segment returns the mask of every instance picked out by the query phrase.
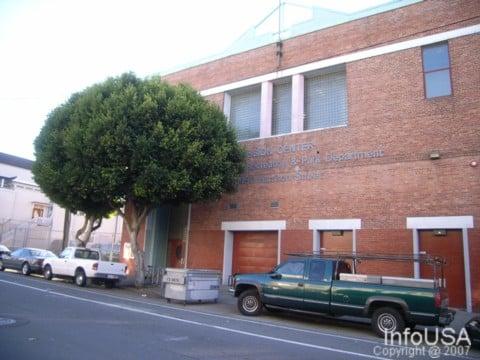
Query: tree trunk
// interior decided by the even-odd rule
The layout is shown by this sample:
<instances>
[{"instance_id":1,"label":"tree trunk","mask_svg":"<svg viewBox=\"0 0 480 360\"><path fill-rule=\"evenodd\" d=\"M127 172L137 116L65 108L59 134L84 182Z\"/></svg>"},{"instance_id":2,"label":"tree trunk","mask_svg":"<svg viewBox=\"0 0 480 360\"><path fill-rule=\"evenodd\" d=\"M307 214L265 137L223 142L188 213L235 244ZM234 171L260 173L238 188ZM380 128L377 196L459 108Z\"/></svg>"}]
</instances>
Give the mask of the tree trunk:
<instances>
[{"instance_id":1,"label":"tree trunk","mask_svg":"<svg viewBox=\"0 0 480 360\"><path fill-rule=\"evenodd\" d=\"M77 231L76 236L76 246L81 247L86 247L87 243L90 241L91 233L96 230L101 226L102 220L101 218L99 219L92 216L85 215L84 225Z\"/></svg>"},{"instance_id":2,"label":"tree trunk","mask_svg":"<svg viewBox=\"0 0 480 360\"><path fill-rule=\"evenodd\" d=\"M129 213L127 217L124 212L119 212L123 218L128 230L130 244L132 253L134 257L136 270L135 273L135 286L138 288L143 287L145 282L145 272L144 252L143 248L139 245L138 240L138 235L142 224L149 212L149 208L137 209L135 205L131 203L131 213Z\"/></svg>"}]
</instances>

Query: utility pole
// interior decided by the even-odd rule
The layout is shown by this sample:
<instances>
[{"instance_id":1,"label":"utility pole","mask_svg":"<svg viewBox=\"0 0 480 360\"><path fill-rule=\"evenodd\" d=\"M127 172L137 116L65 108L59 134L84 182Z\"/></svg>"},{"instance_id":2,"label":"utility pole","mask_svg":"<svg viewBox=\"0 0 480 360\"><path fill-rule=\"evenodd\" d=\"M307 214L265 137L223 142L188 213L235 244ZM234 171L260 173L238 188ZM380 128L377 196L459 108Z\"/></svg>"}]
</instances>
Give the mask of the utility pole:
<instances>
[{"instance_id":1,"label":"utility pole","mask_svg":"<svg viewBox=\"0 0 480 360\"><path fill-rule=\"evenodd\" d=\"M66 209L65 210L64 225L63 230L62 249L62 251L68 246L69 242L69 238L71 219L71 214L70 210Z\"/></svg>"}]
</instances>

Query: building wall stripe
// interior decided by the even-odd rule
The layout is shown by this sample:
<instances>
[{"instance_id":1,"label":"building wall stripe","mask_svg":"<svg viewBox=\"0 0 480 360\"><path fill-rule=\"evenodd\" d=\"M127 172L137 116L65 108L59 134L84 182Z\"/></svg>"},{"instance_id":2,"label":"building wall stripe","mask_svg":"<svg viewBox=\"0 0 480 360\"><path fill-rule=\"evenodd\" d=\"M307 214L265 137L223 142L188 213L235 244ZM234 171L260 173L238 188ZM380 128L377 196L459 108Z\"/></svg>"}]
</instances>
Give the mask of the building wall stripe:
<instances>
[{"instance_id":1,"label":"building wall stripe","mask_svg":"<svg viewBox=\"0 0 480 360\"><path fill-rule=\"evenodd\" d=\"M353 53L338 56L275 72L270 73L246 79L215 87L200 91L201 96L207 96L224 92L243 87L261 83L299 74L332 66L352 62L404 50L427 45L451 39L469 35L480 33L480 24L469 26L444 32L382 46L370 49L358 51Z\"/></svg>"}]
</instances>

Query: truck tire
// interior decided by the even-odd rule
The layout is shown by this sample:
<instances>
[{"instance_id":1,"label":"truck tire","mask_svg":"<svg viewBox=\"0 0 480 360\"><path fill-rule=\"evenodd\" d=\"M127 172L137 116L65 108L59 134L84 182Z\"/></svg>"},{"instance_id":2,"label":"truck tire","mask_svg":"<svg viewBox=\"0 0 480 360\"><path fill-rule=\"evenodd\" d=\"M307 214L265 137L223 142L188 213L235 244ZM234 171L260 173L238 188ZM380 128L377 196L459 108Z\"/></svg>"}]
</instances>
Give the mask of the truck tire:
<instances>
[{"instance_id":1,"label":"truck tire","mask_svg":"<svg viewBox=\"0 0 480 360\"><path fill-rule=\"evenodd\" d=\"M53 275L52 270L50 265L46 265L44 268L43 273L45 279L47 280L51 280L53 277Z\"/></svg>"},{"instance_id":2,"label":"truck tire","mask_svg":"<svg viewBox=\"0 0 480 360\"><path fill-rule=\"evenodd\" d=\"M0 261L0 271L4 271L5 269L4 265L3 267L3 262Z\"/></svg>"},{"instance_id":3,"label":"truck tire","mask_svg":"<svg viewBox=\"0 0 480 360\"><path fill-rule=\"evenodd\" d=\"M31 269L29 264L27 263L29 262L24 262L22 265L22 269L21 267L22 274L27 276L31 273Z\"/></svg>"},{"instance_id":4,"label":"truck tire","mask_svg":"<svg viewBox=\"0 0 480 360\"><path fill-rule=\"evenodd\" d=\"M74 280L76 285L81 287L85 287L87 280L85 273L83 269L78 269L75 274L75 276Z\"/></svg>"},{"instance_id":5,"label":"truck tire","mask_svg":"<svg viewBox=\"0 0 480 360\"><path fill-rule=\"evenodd\" d=\"M401 313L397 310L391 307L382 307L377 309L373 312L372 319L372 327L376 334L380 337L384 337L386 333L398 332L402 333L405 328L405 321Z\"/></svg>"},{"instance_id":6,"label":"truck tire","mask_svg":"<svg viewBox=\"0 0 480 360\"><path fill-rule=\"evenodd\" d=\"M250 316L257 316L261 313L263 305L260 299L260 297L256 289L249 289L242 292L238 298L237 306L239 310L243 315Z\"/></svg>"}]
</instances>

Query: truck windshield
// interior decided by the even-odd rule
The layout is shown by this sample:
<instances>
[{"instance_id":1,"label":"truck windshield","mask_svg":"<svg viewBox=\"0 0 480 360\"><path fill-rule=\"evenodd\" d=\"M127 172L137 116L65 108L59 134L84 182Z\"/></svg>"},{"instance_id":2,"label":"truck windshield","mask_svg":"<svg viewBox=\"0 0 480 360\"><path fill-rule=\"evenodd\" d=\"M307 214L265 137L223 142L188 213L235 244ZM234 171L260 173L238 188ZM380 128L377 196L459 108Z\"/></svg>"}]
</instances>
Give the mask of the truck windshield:
<instances>
[{"instance_id":1,"label":"truck windshield","mask_svg":"<svg viewBox=\"0 0 480 360\"><path fill-rule=\"evenodd\" d=\"M86 249L76 249L75 252L74 257L77 258L84 259L99 260L99 253L96 251L94 251Z\"/></svg>"}]
</instances>

